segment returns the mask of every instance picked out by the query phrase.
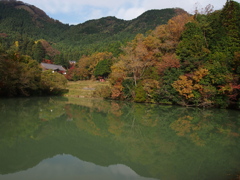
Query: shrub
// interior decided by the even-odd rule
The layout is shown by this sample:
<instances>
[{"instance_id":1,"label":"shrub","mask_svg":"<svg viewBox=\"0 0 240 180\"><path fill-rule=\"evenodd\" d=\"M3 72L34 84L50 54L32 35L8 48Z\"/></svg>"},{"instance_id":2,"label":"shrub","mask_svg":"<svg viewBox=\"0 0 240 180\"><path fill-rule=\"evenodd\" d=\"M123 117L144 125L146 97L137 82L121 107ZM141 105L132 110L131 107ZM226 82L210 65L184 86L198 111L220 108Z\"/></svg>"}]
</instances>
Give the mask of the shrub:
<instances>
[{"instance_id":1,"label":"shrub","mask_svg":"<svg viewBox=\"0 0 240 180\"><path fill-rule=\"evenodd\" d=\"M106 99L111 97L111 88L108 86L105 86L101 87L97 87L93 94L93 97L98 97L105 98Z\"/></svg>"},{"instance_id":2,"label":"shrub","mask_svg":"<svg viewBox=\"0 0 240 180\"><path fill-rule=\"evenodd\" d=\"M67 88L67 80L62 74L56 73L52 73L51 69L46 71L42 72L40 84L41 89L44 95L45 94L52 94L56 95L58 94L62 94L67 91L66 86Z\"/></svg>"}]
</instances>

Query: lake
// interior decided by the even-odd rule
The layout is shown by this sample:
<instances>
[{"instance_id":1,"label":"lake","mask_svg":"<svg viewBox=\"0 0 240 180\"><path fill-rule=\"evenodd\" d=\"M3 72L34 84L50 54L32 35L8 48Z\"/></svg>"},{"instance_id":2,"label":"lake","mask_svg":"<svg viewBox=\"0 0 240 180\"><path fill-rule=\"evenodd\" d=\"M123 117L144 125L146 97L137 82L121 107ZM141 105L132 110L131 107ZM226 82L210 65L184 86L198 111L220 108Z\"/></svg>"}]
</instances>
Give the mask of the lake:
<instances>
[{"instance_id":1,"label":"lake","mask_svg":"<svg viewBox=\"0 0 240 180\"><path fill-rule=\"evenodd\" d=\"M16 98L0 100L0 180L86 180L184 180L229 180L238 179L240 174L240 112L236 110L187 108L175 106L166 106L150 104L142 104L94 99L53 97L43 97L39 98Z\"/></svg>"}]
</instances>

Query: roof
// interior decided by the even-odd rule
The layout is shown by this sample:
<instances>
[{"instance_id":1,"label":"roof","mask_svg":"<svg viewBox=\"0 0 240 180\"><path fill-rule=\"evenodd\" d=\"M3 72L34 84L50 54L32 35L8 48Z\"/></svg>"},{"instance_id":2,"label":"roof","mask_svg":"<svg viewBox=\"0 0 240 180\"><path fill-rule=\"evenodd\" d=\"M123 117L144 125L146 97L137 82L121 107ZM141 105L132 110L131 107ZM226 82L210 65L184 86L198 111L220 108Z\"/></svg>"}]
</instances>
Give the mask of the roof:
<instances>
[{"instance_id":1,"label":"roof","mask_svg":"<svg viewBox=\"0 0 240 180\"><path fill-rule=\"evenodd\" d=\"M64 69L63 66L59 65L45 63L41 63L41 66L46 69L57 70L62 71L66 71L65 67Z\"/></svg>"}]
</instances>

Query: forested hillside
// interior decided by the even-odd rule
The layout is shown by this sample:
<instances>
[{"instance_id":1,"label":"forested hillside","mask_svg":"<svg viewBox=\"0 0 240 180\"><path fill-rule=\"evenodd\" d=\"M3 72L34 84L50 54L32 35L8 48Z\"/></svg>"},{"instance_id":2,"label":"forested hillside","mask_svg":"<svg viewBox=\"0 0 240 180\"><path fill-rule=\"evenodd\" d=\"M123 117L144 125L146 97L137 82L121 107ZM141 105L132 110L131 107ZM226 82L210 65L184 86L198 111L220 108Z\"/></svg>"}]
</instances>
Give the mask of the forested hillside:
<instances>
[{"instance_id":1,"label":"forested hillside","mask_svg":"<svg viewBox=\"0 0 240 180\"><path fill-rule=\"evenodd\" d=\"M133 39L136 34L140 33L144 33L154 28L159 25L168 23L166 22L178 13L182 12L184 10L178 9L150 10L146 12L137 18L130 21L121 20L114 17L106 17L94 20L90 20L84 23L76 25L72 25L64 24L47 16L45 12L34 6L20 1L12 1L2 0L0 3L0 38L5 48L9 48L15 41L19 41L19 46L23 47L23 49L27 49L27 46L30 41L46 40L51 46L59 51L58 57L47 56L46 58L50 59L54 62L55 59L61 59L55 63L60 63L65 66L69 60L73 60L78 61L82 55L88 55L96 52L105 51L109 51L118 56L120 52L119 48L128 41ZM44 57L49 52L45 52L40 56ZM25 53L24 51L20 53Z\"/></svg>"},{"instance_id":2,"label":"forested hillside","mask_svg":"<svg viewBox=\"0 0 240 180\"><path fill-rule=\"evenodd\" d=\"M34 40L41 39L45 39L49 41L54 41L59 40L57 34L62 34L68 27L68 25L65 25L56 20L52 19L46 15L43 11L36 7L32 5L26 4L20 1L8 1L2 0L4 1L0 1L0 33L5 33L13 39L17 40L18 37L26 35L29 38L33 38Z\"/></svg>"}]
</instances>

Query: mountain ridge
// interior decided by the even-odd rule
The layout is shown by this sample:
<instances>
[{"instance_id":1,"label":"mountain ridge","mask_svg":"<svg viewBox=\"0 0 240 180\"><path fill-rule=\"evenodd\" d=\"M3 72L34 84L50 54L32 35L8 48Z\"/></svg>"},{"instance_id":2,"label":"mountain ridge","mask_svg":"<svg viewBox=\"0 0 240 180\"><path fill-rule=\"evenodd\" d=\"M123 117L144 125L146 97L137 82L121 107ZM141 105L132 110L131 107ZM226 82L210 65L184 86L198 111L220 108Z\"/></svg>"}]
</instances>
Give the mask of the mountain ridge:
<instances>
[{"instance_id":1,"label":"mountain ridge","mask_svg":"<svg viewBox=\"0 0 240 180\"><path fill-rule=\"evenodd\" d=\"M16 41L18 37L27 37L35 40L44 39L54 45L55 48L65 54L68 54L68 57L74 54L74 57L70 57L70 59L77 59L84 54L91 54L98 51L108 51L113 52L112 47L116 49L132 39L139 33L143 34L150 30L154 29L159 25L166 24L168 20L180 13L185 11L178 8L171 8L159 10L157 9L147 11L136 18L129 20L118 19L114 16L109 16L96 19L92 19L85 22L74 25L65 24L48 16L44 11L34 6L21 1L11 0L0 0L0 34L6 34Z\"/></svg>"},{"instance_id":2,"label":"mountain ridge","mask_svg":"<svg viewBox=\"0 0 240 180\"><path fill-rule=\"evenodd\" d=\"M52 18L45 12L41 9L35 6L28 3L22 2L24 1L10 0L0 0L0 3L2 3L6 5L9 5L17 9L21 9L25 10L31 14L35 16L40 17L46 20L47 19L50 21L54 22L55 21L59 22L65 25L68 25L68 23L64 23L59 20ZM135 18L134 18L130 20L126 20L118 18L115 16L105 16L100 18L94 19L90 19L84 22L73 25L69 25L72 26L79 25L87 23L93 21L99 20L105 18L114 18L122 21L129 22L133 21L146 15L146 14L155 12L163 10L174 9L184 12L187 12L180 8L165 8L163 9L154 9L148 10L144 12L140 15Z\"/></svg>"}]
</instances>

